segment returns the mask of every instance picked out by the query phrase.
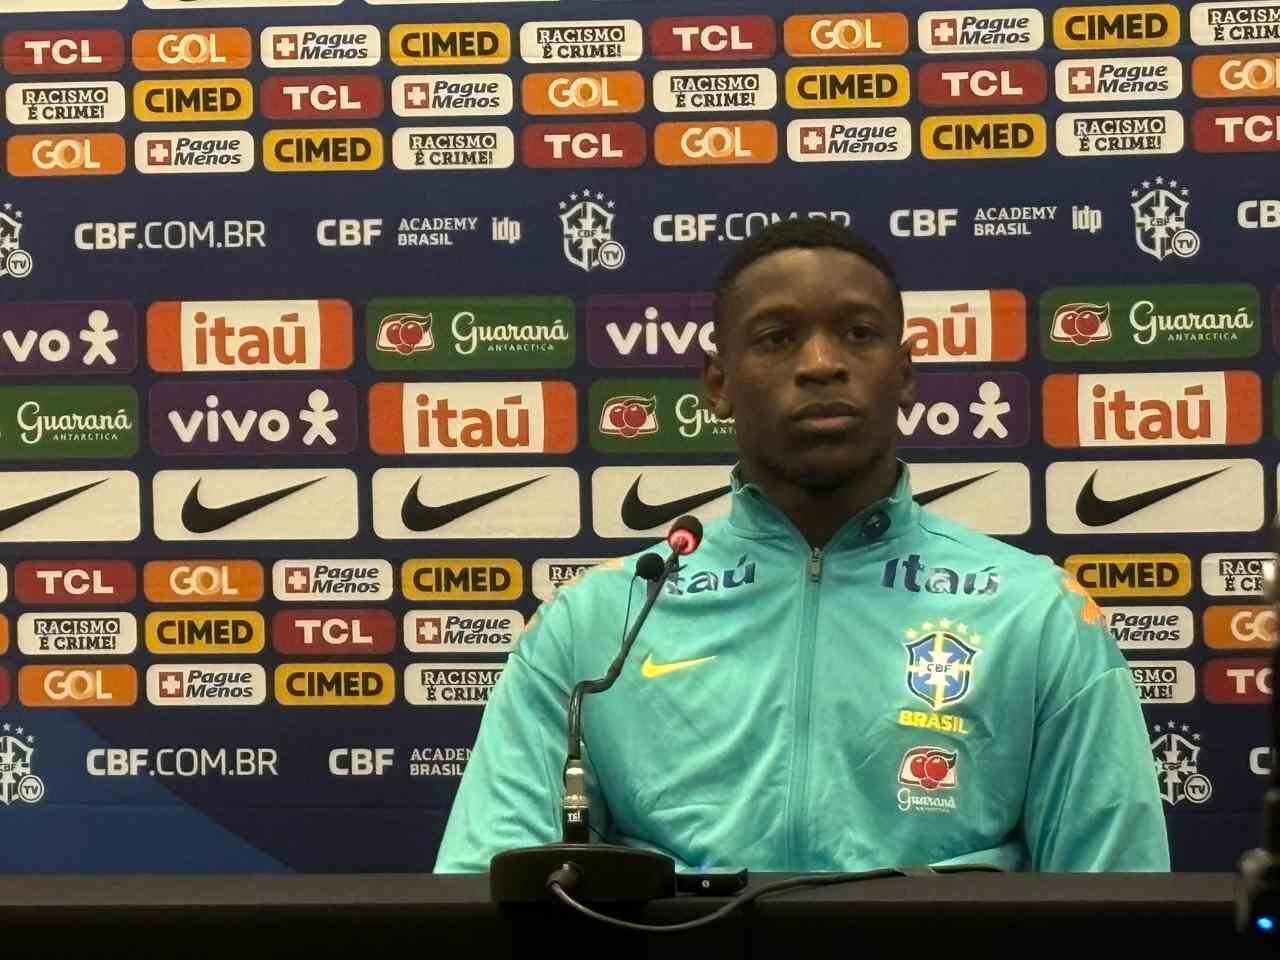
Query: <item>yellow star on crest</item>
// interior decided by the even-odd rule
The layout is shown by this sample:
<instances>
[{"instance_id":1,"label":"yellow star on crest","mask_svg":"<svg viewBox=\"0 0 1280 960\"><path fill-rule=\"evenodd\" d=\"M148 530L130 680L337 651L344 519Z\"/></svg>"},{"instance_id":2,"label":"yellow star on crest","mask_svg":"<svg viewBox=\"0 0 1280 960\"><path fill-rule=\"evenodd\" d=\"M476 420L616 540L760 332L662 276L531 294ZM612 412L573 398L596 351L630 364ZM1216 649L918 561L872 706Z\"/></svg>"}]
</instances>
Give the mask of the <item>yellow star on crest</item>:
<instances>
[{"instance_id":1,"label":"yellow star on crest","mask_svg":"<svg viewBox=\"0 0 1280 960\"><path fill-rule=\"evenodd\" d=\"M962 635L964 635L969 631L966 625L962 623L957 623L955 626L956 631Z\"/></svg>"},{"instance_id":2,"label":"yellow star on crest","mask_svg":"<svg viewBox=\"0 0 1280 960\"><path fill-rule=\"evenodd\" d=\"M918 636L918 632L913 629L907 629L905 632L906 637L909 639L914 639Z\"/></svg>"},{"instance_id":3,"label":"yellow star on crest","mask_svg":"<svg viewBox=\"0 0 1280 960\"><path fill-rule=\"evenodd\" d=\"M921 628L923 631L928 632L933 630L933 624L930 622L925 622Z\"/></svg>"},{"instance_id":4,"label":"yellow star on crest","mask_svg":"<svg viewBox=\"0 0 1280 960\"><path fill-rule=\"evenodd\" d=\"M944 618L939 621L940 627L945 630L949 628L952 622L948 619Z\"/></svg>"}]
</instances>

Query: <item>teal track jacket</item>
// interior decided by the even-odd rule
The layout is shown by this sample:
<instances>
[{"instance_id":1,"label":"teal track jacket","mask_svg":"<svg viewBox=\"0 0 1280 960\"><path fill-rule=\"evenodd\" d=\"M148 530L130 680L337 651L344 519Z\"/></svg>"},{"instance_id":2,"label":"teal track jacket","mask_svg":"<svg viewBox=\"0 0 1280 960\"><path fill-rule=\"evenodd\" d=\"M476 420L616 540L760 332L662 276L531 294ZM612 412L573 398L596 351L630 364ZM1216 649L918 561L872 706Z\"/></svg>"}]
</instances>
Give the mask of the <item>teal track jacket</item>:
<instances>
[{"instance_id":1,"label":"teal track jacket","mask_svg":"<svg viewBox=\"0 0 1280 960\"><path fill-rule=\"evenodd\" d=\"M1052 562L939 518L915 504L905 464L893 493L851 518L822 550L812 549L785 515L734 471L731 512L708 524L703 542L658 599L612 689L586 698L584 712L593 827L605 841L667 853L680 872L712 866L764 872L818 872L982 862L1012 871L1169 871L1168 839L1147 731L1129 671L1092 600ZM489 700L434 865L437 873L483 873L499 851L560 841L567 699L576 681L603 676L619 650L630 591L633 617L644 600L645 581L633 579L636 555L594 568L542 605L518 643Z\"/></svg>"}]
</instances>

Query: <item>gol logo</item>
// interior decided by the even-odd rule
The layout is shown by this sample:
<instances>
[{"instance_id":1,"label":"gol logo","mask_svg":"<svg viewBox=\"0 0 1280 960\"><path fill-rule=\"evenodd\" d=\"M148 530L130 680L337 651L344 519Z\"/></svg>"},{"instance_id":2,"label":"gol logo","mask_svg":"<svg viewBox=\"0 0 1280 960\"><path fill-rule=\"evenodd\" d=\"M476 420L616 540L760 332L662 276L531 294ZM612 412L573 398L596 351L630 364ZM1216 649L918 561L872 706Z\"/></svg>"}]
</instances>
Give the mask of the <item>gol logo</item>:
<instances>
[{"instance_id":1,"label":"gol logo","mask_svg":"<svg viewBox=\"0 0 1280 960\"><path fill-rule=\"evenodd\" d=\"M6 653L9 646L9 626L7 618L0 614L0 654ZM0 704L4 703L6 699L0 699Z\"/></svg>"},{"instance_id":2,"label":"gol logo","mask_svg":"<svg viewBox=\"0 0 1280 960\"><path fill-rule=\"evenodd\" d=\"M1199 56L1192 63L1192 83L1196 96L1209 98L1280 96L1280 54L1256 55L1229 54Z\"/></svg>"},{"instance_id":3,"label":"gol logo","mask_svg":"<svg viewBox=\"0 0 1280 960\"><path fill-rule=\"evenodd\" d=\"M799 109L834 107L839 108L851 108L901 106L908 102L910 94L910 77L907 67L900 65L870 65L863 67L798 67L788 70L786 77L786 91L788 106Z\"/></svg>"},{"instance_id":4,"label":"gol logo","mask_svg":"<svg viewBox=\"0 0 1280 960\"><path fill-rule=\"evenodd\" d=\"M759 120L721 124L708 124L704 122L669 122L659 124L655 131L655 156L659 163L666 166L713 165L722 164L768 164L775 161L778 151L778 137L775 125L769 121Z\"/></svg>"},{"instance_id":5,"label":"gol logo","mask_svg":"<svg viewBox=\"0 0 1280 960\"><path fill-rule=\"evenodd\" d=\"M1276 640L1277 628L1275 612L1267 605L1218 605L1207 607L1204 616L1204 635L1206 644L1211 648L1225 650L1246 650L1267 651Z\"/></svg>"},{"instance_id":6,"label":"gol logo","mask_svg":"<svg viewBox=\"0 0 1280 960\"><path fill-rule=\"evenodd\" d=\"M423 600L516 600L523 594L523 568L516 559L464 558L445 558L441 559L412 559L405 562L401 571L402 591L406 599L414 601Z\"/></svg>"},{"instance_id":7,"label":"gol logo","mask_svg":"<svg viewBox=\"0 0 1280 960\"><path fill-rule=\"evenodd\" d=\"M568 381L471 383L386 383L374 385L370 393L370 446L378 454L567 453L577 448L576 388Z\"/></svg>"},{"instance_id":8,"label":"gol logo","mask_svg":"<svg viewBox=\"0 0 1280 960\"><path fill-rule=\"evenodd\" d=\"M1013 158L1037 157L1045 152L1047 141L1047 130L1044 118L1036 114L998 114L1000 115L940 116L924 118L921 127L922 152L929 158L941 160L986 158L990 157Z\"/></svg>"},{"instance_id":9,"label":"gol logo","mask_svg":"<svg viewBox=\"0 0 1280 960\"><path fill-rule=\"evenodd\" d=\"M343 663L332 665L308 664L281 665L277 667L274 676L275 696L280 704L295 706L369 706L390 704L395 697L396 683L394 670L390 665L382 663Z\"/></svg>"},{"instance_id":10,"label":"gol logo","mask_svg":"<svg viewBox=\"0 0 1280 960\"><path fill-rule=\"evenodd\" d=\"M525 112L536 115L633 113L642 109L645 102L645 80L637 71L603 71L587 73L537 73L526 75L522 82L522 101Z\"/></svg>"},{"instance_id":11,"label":"gol logo","mask_svg":"<svg viewBox=\"0 0 1280 960\"><path fill-rule=\"evenodd\" d=\"M784 23L784 42L787 52L793 56L808 57L839 57L851 55L887 55L904 53L908 48L909 28L907 17L900 13L800 15L788 17Z\"/></svg>"},{"instance_id":12,"label":"gol logo","mask_svg":"<svg viewBox=\"0 0 1280 960\"><path fill-rule=\"evenodd\" d=\"M126 665L83 665L74 667L44 666L26 666L21 668L18 675L19 703L29 707L68 707L77 709L103 707L131 707L137 700L137 675L134 667Z\"/></svg>"},{"instance_id":13,"label":"gol logo","mask_svg":"<svg viewBox=\"0 0 1280 960\"><path fill-rule=\"evenodd\" d=\"M144 72L207 70L239 70L249 66L252 59L252 39L248 31L241 28L202 28L179 31L153 29L136 31L132 38L132 57L135 68Z\"/></svg>"},{"instance_id":14,"label":"gol logo","mask_svg":"<svg viewBox=\"0 0 1280 960\"><path fill-rule=\"evenodd\" d=\"M235 655L261 652L265 644L265 622L261 614L249 611L197 611L188 613L162 612L149 614L146 620L146 643L149 651L156 654L181 655L196 653Z\"/></svg>"},{"instance_id":15,"label":"gol logo","mask_svg":"<svg viewBox=\"0 0 1280 960\"><path fill-rule=\"evenodd\" d=\"M1163 47L1176 45L1180 37L1180 13L1173 4L1136 4L1126 5L1063 7L1055 11L1053 21L1055 43L1061 49L1082 49L1148 47Z\"/></svg>"},{"instance_id":16,"label":"gol logo","mask_svg":"<svg viewBox=\"0 0 1280 960\"><path fill-rule=\"evenodd\" d=\"M135 85L133 91L134 112L138 119L145 122L172 122L238 120L250 117L253 112L253 88L249 81L241 79L220 81L196 80L142 81Z\"/></svg>"},{"instance_id":17,"label":"gol logo","mask_svg":"<svg viewBox=\"0 0 1280 960\"><path fill-rule=\"evenodd\" d=\"M389 38L392 62L399 66L501 64L510 60L512 47L509 27L502 23L441 24L404 24L391 27Z\"/></svg>"},{"instance_id":18,"label":"gol logo","mask_svg":"<svg viewBox=\"0 0 1280 960\"><path fill-rule=\"evenodd\" d=\"M264 164L268 170L275 172L329 172L378 170L384 163L384 146L381 132L372 128L350 128L346 129L295 129L270 131L265 134L263 144Z\"/></svg>"},{"instance_id":19,"label":"gol logo","mask_svg":"<svg viewBox=\"0 0 1280 960\"><path fill-rule=\"evenodd\" d=\"M48 136L36 135L11 136L7 144L6 156L8 173L13 176L28 177L115 175L125 170L126 143L119 134L98 133Z\"/></svg>"},{"instance_id":20,"label":"gol logo","mask_svg":"<svg viewBox=\"0 0 1280 960\"><path fill-rule=\"evenodd\" d=\"M263 566L257 560L200 560L196 561L150 561L144 566L143 577L144 594L151 603L255 602L263 596L265 585Z\"/></svg>"},{"instance_id":21,"label":"gol logo","mask_svg":"<svg viewBox=\"0 0 1280 960\"><path fill-rule=\"evenodd\" d=\"M34 31L16 31L6 34L3 45L3 60L5 71L16 75L39 74L67 74L112 73L119 71L123 67L125 46L123 34L113 30L92 30L76 31L38 30Z\"/></svg>"}]
</instances>

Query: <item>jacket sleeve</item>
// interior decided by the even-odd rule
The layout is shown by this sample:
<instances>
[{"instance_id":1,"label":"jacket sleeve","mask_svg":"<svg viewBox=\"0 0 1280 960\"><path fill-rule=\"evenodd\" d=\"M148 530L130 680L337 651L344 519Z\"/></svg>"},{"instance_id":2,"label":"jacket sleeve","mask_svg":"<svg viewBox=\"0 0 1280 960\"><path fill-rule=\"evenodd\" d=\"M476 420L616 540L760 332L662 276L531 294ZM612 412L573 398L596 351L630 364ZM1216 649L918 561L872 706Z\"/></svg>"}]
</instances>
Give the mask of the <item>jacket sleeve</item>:
<instances>
[{"instance_id":1,"label":"jacket sleeve","mask_svg":"<svg viewBox=\"0 0 1280 960\"><path fill-rule=\"evenodd\" d=\"M1031 861L1030 869L1039 872L1166 872L1170 870L1168 835L1145 719L1128 667L1103 621L1102 613L1082 589L1071 581L1052 606L1042 639L1037 686L1037 716L1023 816L1024 835Z\"/></svg>"},{"instance_id":2,"label":"jacket sleeve","mask_svg":"<svg viewBox=\"0 0 1280 960\"><path fill-rule=\"evenodd\" d=\"M450 813L434 869L436 873L487 873L491 857L505 850L561 841L561 805L566 744L567 705L573 684L570 655L573 625L564 587L553 601L543 604L526 629L492 691ZM608 820L585 750L593 829L607 834Z\"/></svg>"}]
</instances>

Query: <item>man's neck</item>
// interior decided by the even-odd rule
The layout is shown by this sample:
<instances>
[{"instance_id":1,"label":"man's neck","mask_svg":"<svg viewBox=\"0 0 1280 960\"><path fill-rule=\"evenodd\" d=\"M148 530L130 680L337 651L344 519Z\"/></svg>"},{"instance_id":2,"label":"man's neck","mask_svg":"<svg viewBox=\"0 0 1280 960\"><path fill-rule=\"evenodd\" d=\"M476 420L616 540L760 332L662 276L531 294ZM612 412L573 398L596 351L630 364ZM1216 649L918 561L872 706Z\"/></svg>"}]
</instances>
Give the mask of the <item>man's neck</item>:
<instances>
[{"instance_id":1,"label":"man's neck","mask_svg":"<svg viewBox=\"0 0 1280 960\"><path fill-rule=\"evenodd\" d=\"M890 454L872 466L866 474L851 478L840 486L827 489L809 488L757 469L744 462L741 469L743 479L759 486L765 495L792 521L811 547L823 548L846 522L866 507L888 495L897 483L898 467L896 457Z\"/></svg>"}]
</instances>

